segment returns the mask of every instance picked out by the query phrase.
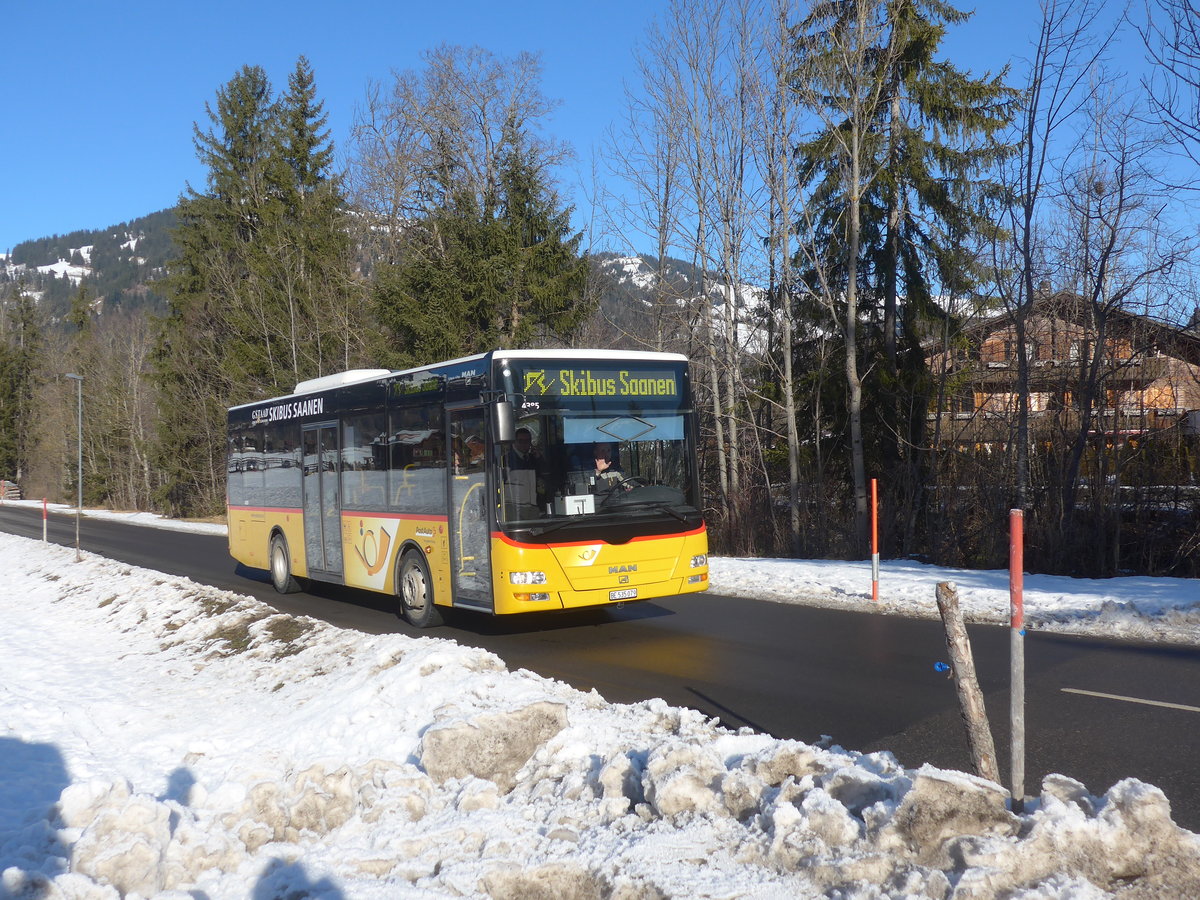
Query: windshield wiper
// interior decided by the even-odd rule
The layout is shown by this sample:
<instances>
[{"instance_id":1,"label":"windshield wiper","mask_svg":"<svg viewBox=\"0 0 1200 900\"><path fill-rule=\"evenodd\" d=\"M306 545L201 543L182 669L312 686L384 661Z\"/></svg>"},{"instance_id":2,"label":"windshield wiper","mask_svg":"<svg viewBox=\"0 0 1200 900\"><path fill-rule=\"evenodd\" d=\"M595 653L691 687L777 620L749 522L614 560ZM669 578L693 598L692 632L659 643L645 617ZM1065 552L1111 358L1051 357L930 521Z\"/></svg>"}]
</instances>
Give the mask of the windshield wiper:
<instances>
[{"instance_id":1,"label":"windshield wiper","mask_svg":"<svg viewBox=\"0 0 1200 900\"><path fill-rule=\"evenodd\" d=\"M575 516L571 516L562 518L555 522L549 523L542 527L533 527L529 529L531 534L538 537L541 537L559 530L569 525L574 524L581 517Z\"/></svg>"},{"instance_id":2,"label":"windshield wiper","mask_svg":"<svg viewBox=\"0 0 1200 900\"><path fill-rule=\"evenodd\" d=\"M619 510L626 510L638 507L644 508L648 508L667 513L682 523L686 524L687 520L686 516L673 507L670 503L660 500L642 500L634 499L632 500L624 500L617 505ZM612 512L616 513L615 509Z\"/></svg>"}]
</instances>

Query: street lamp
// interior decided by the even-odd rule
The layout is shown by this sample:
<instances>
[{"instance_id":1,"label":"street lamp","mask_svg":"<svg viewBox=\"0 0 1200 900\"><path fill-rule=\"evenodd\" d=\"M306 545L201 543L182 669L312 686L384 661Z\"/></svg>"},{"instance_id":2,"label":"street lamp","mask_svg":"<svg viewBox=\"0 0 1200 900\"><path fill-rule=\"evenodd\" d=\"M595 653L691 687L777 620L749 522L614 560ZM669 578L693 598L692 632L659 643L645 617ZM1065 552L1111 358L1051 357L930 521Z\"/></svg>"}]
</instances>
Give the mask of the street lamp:
<instances>
[{"instance_id":1,"label":"street lamp","mask_svg":"<svg viewBox=\"0 0 1200 900\"><path fill-rule=\"evenodd\" d=\"M82 497L83 491L82 480L82 390L83 376L77 374L69 373L64 376L77 382L77 504L75 541L77 562L81 559L80 544L80 521L82 505Z\"/></svg>"}]
</instances>

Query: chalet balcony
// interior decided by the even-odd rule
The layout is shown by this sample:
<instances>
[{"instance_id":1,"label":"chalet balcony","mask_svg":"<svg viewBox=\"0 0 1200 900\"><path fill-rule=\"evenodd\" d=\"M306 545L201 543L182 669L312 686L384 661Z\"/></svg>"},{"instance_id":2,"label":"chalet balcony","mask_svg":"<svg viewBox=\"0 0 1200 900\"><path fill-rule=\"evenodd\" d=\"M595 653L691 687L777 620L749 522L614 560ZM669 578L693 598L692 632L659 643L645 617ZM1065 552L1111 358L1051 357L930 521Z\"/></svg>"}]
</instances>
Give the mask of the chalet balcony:
<instances>
[{"instance_id":1,"label":"chalet balcony","mask_svg":"<svg viewBox=\"0 0 1200 900\"><path fill-rule=\"evenodd\" d=\"M1140 390L1159 379L1170 376L1171 359L1165 357L1144 357L1107 362L1102 368L1101 378L1106 388L1121 390ZM1034 360L1029 367L1030 390L1034 392L1058 390L1077 381L1081 378L1082 363L1077 360ZM989 361L975 360L958 368L958 372L985 390L994 391L1012 390L1017 380L1017 361Z\"/></svg>"},{"instance_id":2,"label":"chalet balcony","mask_svg":"<svg viewBox=\"0 0 1200 900\"><path fill-rule=\"evenodd\" d=\"M939 444L978 445L1003 444L1014 438L1016 433L1016 413L976 410L972 412L929 414L927 438L934 441L935 433ZM1103 410L1092 413L1089 433L1098 439L1102 434L1108 439L1127 439L1175 428L1188 435L1193 434L1193 417L1183 410L1131 409ZM1031 411L1029 418L1030 439L1034 441L1047 441L1074 436L1080 427L1080 412L1074 409Z\"/></svg>"}]
</instances>

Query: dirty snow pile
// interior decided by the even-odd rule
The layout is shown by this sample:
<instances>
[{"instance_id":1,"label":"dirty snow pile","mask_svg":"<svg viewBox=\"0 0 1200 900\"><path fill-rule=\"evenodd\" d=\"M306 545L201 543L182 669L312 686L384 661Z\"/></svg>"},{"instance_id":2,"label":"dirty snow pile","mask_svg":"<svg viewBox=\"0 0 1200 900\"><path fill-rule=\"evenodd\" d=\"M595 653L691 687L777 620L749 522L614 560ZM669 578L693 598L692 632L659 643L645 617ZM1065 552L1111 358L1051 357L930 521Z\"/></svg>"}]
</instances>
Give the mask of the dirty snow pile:
<instances>
[{"instance_id":1,"label":"dirty snow pile","mask_svg":"<svg viewBox=\"0 0 1200 900\"><path fill-rule=\"evenodd\" d=\"M253 599L89 555L77 563L73 550L0 534L0 896L19 898L390 898L452 896L504 898L825 897L835 898L1200 897L1200 837L1174 825L1166 798L1156 787L1128 779L1098 797L1068 778L1052 775L1021 817L1008 813L1000 787L965 774L928 767L905 771L889 753L866 754L722 729L699 714L656 701L620 706L522 670L510 673L495 655L442 639L363 634L281 614Z\"/></svg>"}]
</instances>

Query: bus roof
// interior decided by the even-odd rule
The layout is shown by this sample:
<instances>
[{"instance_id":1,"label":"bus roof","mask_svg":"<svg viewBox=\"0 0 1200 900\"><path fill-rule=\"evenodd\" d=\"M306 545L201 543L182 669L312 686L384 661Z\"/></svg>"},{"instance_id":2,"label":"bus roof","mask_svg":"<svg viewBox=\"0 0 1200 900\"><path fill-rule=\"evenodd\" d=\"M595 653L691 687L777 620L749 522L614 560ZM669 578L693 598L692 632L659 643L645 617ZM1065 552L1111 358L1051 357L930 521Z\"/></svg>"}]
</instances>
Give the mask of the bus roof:
<instances>
[{"instance_id":1,"label":"bus roof","mask_svg":"<svg viewBox=\"0 0 1200 900\"><path fill-rule=\"evenodd\" d=\"M379 379L416 373L486 358L513 359L557 359L618 361L622 360L687 362L687 358L684 354L648 351L630 351L595 349L520 349L516 350L496 350L401 370L377 369L356 369L298 382L292 394L258 400L230 407L230 411L282 400L288 397L314 393L325 390Z\"/></svg>"},{"instance_id":2,"label":"bus roof","mask_svg":"<svg viewBox=\"0 0 1200 900\"><path fill-rule=\"evenodd\" d=\"M355 369L303 381L297 383L293 394L310 393L364 381L377 379L392 374L390 369Z\"/></svg>"}]
</instances>

